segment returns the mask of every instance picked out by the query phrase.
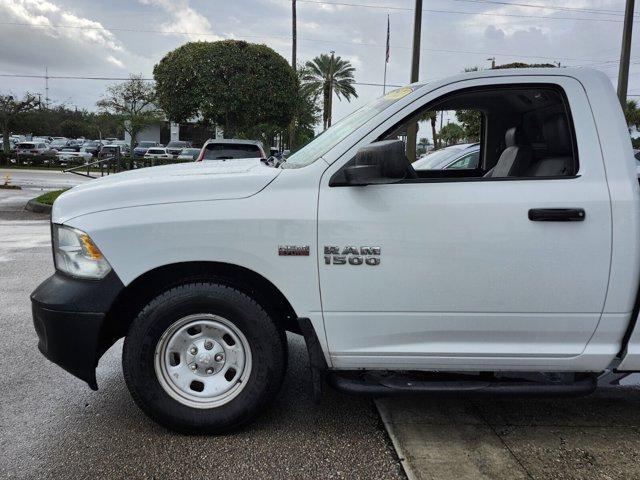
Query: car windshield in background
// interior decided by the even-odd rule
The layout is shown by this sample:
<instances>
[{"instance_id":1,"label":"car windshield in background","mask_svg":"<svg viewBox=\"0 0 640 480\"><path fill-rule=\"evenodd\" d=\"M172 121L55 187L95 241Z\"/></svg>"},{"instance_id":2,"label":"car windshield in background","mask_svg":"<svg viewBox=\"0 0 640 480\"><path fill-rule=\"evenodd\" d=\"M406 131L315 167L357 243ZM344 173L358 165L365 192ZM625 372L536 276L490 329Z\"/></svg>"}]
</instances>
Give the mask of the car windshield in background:
<instances>
[{"instance_id":1,"label":"car windshield in background","mask_svg":"<svg viewBox=\"0 0 640 480\"><path fill-rule=\"evenodd\" d=\"M183 141L172 141L174 142L169 142L167 145L168 148L183 148L187 146L187 142Z\"/></svg>"},{"instance_id":2,"label":"car windshield in background","mask_svg":"<svg viewBox=\"0 0 640 480\"><path fill-rule=\"evenodd\" d=\"M414 169L420 169L424 170L437 169L441 164L445 163L449 160L452 160L464 150L464 148L456 148L448 147L429 154L413 163Z\"/></svg>"},{"instance_id":3,"label":"car windshield in background","mask_svg":"<svg viewBox=\"0 0 640 480\"><path fill-rule=\"evenodd\" d=\"M165 150L161 149L154 149L152 148L148 150L147 153L152 154L164 154L166 153Z\"/></svg>"},{"instance_id":4,"label":"car windshield in background","mask_svg":"<svg viewBox=\"0 0 640 480\"><path fill-rule=\"evenodd\" d=\"M214 143L206 145L204 158L205 160L226 159L257 158L261 158L262 154L260 149L257 145L251 144L236 144Z\"/></svg>"},{"instance_id":5,"label":"car windshield in background","mask_svg":"<svg viewBox=\"0 0 640 480\"><path fill-rule=\"evenodd\" d=\"M200 151L200 149L196 148L187 148L182 150L181 155L194 155L199 153Z\"/></svg>"},{"instance_id":6,"label":"car windshield in background","mask_svg":"<svg viewBox=\"0 0 640 480\"><path fill-rule=\"evenodd\" d=\"M143 141L138 144L138 147L143 148L153 147L157 145L156 144L155 142L147 141Z\"/></svg>"},{"instance_id":7,"label":"car windshield in background","mask_svg":"<svg viewBox=\"0 0 640 480\"><path fill-rule=\"evenodd\" d=\"M32 143L20 143L19 145L18 143L18 148L23 149L35 149L36 147L36 145Z\"/></svg>"},{"instance_id":8,"label":"car windshield in background","mask_svg":"<svg viewBox=\"0 0 640 480\"><path fill-rule=\"evenodd\" d=\"M316 161L343 140L350 134L378 114L423 85L413 85L394 90L383 96L367 104L336 123L312 141L289 157L286 162L280 168L300 168L308 165Z\"/></svg>"}]
</instances>

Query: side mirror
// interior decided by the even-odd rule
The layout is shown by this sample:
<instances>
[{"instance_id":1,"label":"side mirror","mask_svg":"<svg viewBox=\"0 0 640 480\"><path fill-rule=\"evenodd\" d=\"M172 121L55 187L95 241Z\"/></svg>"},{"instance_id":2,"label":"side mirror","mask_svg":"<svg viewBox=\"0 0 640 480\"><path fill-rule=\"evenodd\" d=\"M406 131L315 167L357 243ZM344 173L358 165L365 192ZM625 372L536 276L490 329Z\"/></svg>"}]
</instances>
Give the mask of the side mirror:
<instances>
[{"instance_id":1,"label":"side mirror","mask_svg":"<svg viewBox=\"0 0 640 480\"><path fill-rule=\"evenodd\" d=\"M405 143L399 140L388 140L373 143L367 146L360 148L356 154L354 166L346 167L344 172L347 185L362 186L373 184L387 184L399 182L407 177L408 167L409 163L405 153Z\"/></svg>"}]
</instances>

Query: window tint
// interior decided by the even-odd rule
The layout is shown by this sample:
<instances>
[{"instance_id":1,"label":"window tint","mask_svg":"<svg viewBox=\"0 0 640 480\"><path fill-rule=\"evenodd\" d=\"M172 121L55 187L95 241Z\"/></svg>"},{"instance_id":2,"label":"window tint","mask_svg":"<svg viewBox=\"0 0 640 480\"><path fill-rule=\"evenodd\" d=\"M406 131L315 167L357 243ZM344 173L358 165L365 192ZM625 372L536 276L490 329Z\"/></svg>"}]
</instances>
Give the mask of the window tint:
<instances>
[{"instance_id":1,"label":"window tint","mask_svg":"<svg viewBox=\"0 0 640 480\"><path fill-rule=\"evenodd\" d=\"M213 143L206 145L204 159L208 160L221 159L259 158L261 157L261 153L260 149L257 145L249 144L236 144Z\"/></svg>"}]
</instances>

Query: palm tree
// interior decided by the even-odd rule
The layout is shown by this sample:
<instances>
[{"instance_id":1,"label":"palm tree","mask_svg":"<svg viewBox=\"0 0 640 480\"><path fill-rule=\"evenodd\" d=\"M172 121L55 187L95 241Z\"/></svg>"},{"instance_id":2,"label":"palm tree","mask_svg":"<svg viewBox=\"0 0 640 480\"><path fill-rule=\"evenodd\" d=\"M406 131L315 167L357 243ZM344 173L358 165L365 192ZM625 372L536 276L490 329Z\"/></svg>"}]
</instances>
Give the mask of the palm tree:
<instances>
[{"instance_id":1,"label":"palm tree","mask_svg":"<svg viewBox=\"0 0 640 480\"><path fill-rule=\"evenodd\" d=\"M349 102L352 97L357 98L357 94L353 85L355 81L354 76L355 69L348 60L343 60L340 56L334 57L333 53L330 55L322 54L311 61L307 61L301 73L301 79L304 86L312 95L317 96L322 95L323 103L323 125L325 129L331 126L332 100L332 94L334 91L339 100L343 97Z\"/></svg>"}]
</instances>

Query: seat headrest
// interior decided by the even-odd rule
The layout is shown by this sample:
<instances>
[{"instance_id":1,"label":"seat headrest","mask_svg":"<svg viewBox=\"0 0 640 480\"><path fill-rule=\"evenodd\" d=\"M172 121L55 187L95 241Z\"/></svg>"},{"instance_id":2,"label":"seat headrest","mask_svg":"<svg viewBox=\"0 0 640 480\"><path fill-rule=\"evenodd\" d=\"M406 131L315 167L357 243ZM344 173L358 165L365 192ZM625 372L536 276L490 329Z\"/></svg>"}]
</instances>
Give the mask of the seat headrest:
<instances>
[{"instance_id":1,"label":"seat headrest","mask_svg":"<svg viewBox=\"0 0 640 480\"><path fill-rule=\"evenodd\" d=\"M562 155L569 155L572 151L571 135L565 114L555 114L545 121L542 127L543 133L547 146L547 150L549 154Z\"/></svg>"},{"instance_id":2,"label":"seat headrest","mask_svg":"<svg viewBox=\"0 0 640 480\"><path fill-rule=\"evenodd\" d=\"M520 126L516 126L507 130L505 134L505 143L506 147L521 146L528 145L528 140L523 130Z\"/></svg>"}]
</instances>

